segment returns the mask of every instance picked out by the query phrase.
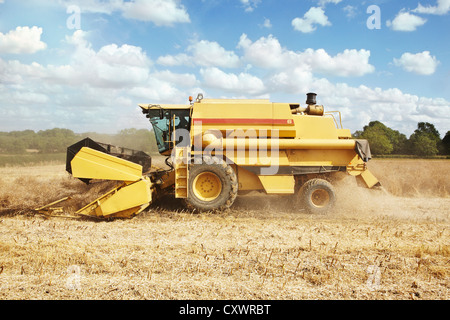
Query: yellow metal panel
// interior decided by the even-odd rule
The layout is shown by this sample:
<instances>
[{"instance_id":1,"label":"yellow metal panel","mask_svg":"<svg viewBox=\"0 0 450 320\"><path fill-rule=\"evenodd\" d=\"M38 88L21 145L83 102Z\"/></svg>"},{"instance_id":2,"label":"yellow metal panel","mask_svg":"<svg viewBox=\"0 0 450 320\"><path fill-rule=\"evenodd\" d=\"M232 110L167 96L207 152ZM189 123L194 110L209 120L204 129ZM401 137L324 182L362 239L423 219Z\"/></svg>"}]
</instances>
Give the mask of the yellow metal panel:
<instances>
[{"instance_id":1,"label":"yellow metal panel","mask_svg":"<svg viewBox=\"0 0 450 320\"><path fill-rule=\"evenodd\" d=\"M132 208L140 206L144 204L149 204L151 200L151 195L149 182L142 180L132 184L120 189L111 197L104 202L100 207L103 216L111 215L111 214Z\"/></svg>"},{"instance_id":2,"label":"yellow metal panel","mask_svg":"<svg viewBox=\"0 0 450 320\"><path fill-rule=\"evenodd\" d=\"M232 131L235 138L237 129L237 136L246 135L251 132L257 135L271 136L273 130L279 130L278 136L283 137L295 137L295 131L294 122L288 104L274 104L267 100L225 100L211 100L205 99L200 103L196 103L194 108L192 117L193 121L193 127L202 125L200 130L194 129L195 133L211 130L219 130L224 138L228 133Z\"/></svg>"},{"instance_id":3,"label":"yellow metal panel","mask_svg":"<svg viewBox=\"0 0 450 320\"><path fill-rule=\"evenodd\" d=\"M366 170L362 172L360 176L363 180L369 189L373 187L378 183L379 183L378 179L368 170Z\"/></svg>"},{"instance_id":4,"label":"yellow metal panel","mask_svg":"<svg viewBox=\"0 0 450 320\"><path fill-rule=\"evenodd\" d=\"M293 119L292 113L290 107L288 103L272 103L273 113L273 117L276 119Z\"/></svg>"},{"instance_id":5,"label":"yellow metal panel","mask_svg":"<svg viewBox=\"0 0 450 320\"><path fill-rule=\"evenodd\" d=\"M135 181L140 179L142 175L142 166L126 160L118 158L96 150L84 146L71 161L72 171L72 175L77 178L125 181Z\"/></svg>"},{"instance_id":6,"label":"yellow metal panel","mask_svg":"<svg viewBox=\"0 0 450 320\"><path fill-rule=\"evenodd\" d=\"M256 190L260 190L264 189L264 188L260 180L257 175L239 166L236 166L237 173L239 186L239 191Z\"/></svg>"},{"instance_id":7,"label":"yellow metal panel","mask_svg":"<svg viewBox=\"0 0 450 320\"><path fill-rule=\"evenodd\" d=\"M114 213L108 217L119 218L131 218L144 210L148 207L148 204L144 204L146 205L139 206Z\"/></svg>"},{"instance_id":8,"label":"yellow metal panel","mask_svg":"<svg viewBox=\"0 0 450 320\"><path fill-rule=\"evenodd\" d=\"M295 181L294 176L288 175L290 176L258 176L267 194L294 194Z\"/></svg>"},{"instance_id":9,"label":"yellow metal panel","mask_svg":"<svg viewBox=\"0 0 450 320\"><path fill-rule=\"evenodd\" d=\"M352 160L355 156L355 151L350 149L336 150L326 150L328 149L320 150L305 150L300 149L296 150L288 150L286 151L290 166L347 166Z\"/></svg>"},{"instance_id":10,"label":"yellow metal panel","mask_svg":"<svg viewBox=\"0 0 450 320\"><path fill-rule=\"evenodd\" d=\"M365 162L355 153L355 154L353 158L350 162L347 167L347 173L353 176L359 176L363 171L367 169Z\"/></svg>"},{"instance_id":11,"label":"yellow metal panel","mask_svg":"<svg viewBox=\"0 0 450 320\"><path fill-rule=\"evenodd\" d=\"M92 216L105 217L111 216L118 217L129 217L140 212L148 206L152 201L151 190L150 191L151 185L150 179L146 178L131 184L124 184L114 189L109 192L78 211L76 212L79 214Z\"/></svg>"},{"instance_id":12,"label":"yellow metal panel","mask_svg":"<svg viewBox=\"0 0 450 320\"><path fill-rule=\"evenodd\" d=\"M354 176L363 181L368 188L372 188L373 187L379 183L378 179L367 169L367 166L365 162L357 155L355 155L355 156L347 167L347 173L353 176Z\"/></svg>"},{"instance_id":13,"label":"yellow metal panel","mask_svg":"<svg viewBox=\"0 0 450 320\"><path fill-rule=\"evenodd\" d=\"M296 138L305 139L338 139L338 132L336 127L332 118L319 116L294 115L295 126L297 133Z\"/></svg>"},{"instance_id":14,"label":"yellow metal panel","mask_svg":"<svg viewBox=\"0 0 450 320\"><path fill-rule=\"evenodd\" d=\"M224 100L213 103L202 102L195 104L193 115L194 120L197 119L204 119L208 118L215 119L219 118L228 119L236 118L245 119L245 118L252 119L272 119L272 104L267 101L258 103L246 103L245 100L238 100L234 101L228 100ZM231 126L231 128L235 128L235 126Z\"/></svg>"},{"instance_id":15,"label":"yellow metal panel","mask_svg":"<svg viewBox=\"0 0 450 320\"><path fill-rule=\"evenodd\" d=\"M339 138L350 138L348 139L352 138L350 129L337 129L338 134Z\"/></svg>"},{"instance_id":16,"label":"yellow metal panel","mask_svg":"<svg viewBox=\"0 0 450 320\"><path fill-rule=\"evenodd\" d=\"M225 151L224 154L225 156L234 163L240 166L287 166L290 164L285 151L283 150L271 152L270 150L266 152L253 150L238 150Z\"/></svg>"},{"instance_id":17,"label":"yellow metal panel","mask_svg":"<svg viewBox=\"0 0 450 320\"><path fill-rule=\"evenodd\" d=\"M290 107L288 103L273 103L273 115L274 119L288 119L289 124L294 124L294 119ZM296 135L296 127L293 125L287 126L274 123L273 130L278 130L280 138L294 138Z\"/></svg>"}]
</instances>

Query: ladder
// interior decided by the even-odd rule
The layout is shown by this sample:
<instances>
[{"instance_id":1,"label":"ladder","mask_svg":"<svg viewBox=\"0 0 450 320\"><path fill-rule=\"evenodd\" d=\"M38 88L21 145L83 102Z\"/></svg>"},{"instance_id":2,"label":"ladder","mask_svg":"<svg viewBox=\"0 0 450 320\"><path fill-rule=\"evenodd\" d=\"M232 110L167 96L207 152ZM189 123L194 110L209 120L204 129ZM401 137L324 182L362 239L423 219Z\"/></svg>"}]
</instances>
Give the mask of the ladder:
<instances>
[{"instance_id":1,"label":"ladder","mask_svg":"<svg viewBox=\"0 0 450 320\"><path fill-rule=\"evenodd\" d=\"M188 198L188 184L190 155L191 149L190 147L175 147L175 157L174 161L175 175L175 198Z\"/></svg>"}]
</instances>

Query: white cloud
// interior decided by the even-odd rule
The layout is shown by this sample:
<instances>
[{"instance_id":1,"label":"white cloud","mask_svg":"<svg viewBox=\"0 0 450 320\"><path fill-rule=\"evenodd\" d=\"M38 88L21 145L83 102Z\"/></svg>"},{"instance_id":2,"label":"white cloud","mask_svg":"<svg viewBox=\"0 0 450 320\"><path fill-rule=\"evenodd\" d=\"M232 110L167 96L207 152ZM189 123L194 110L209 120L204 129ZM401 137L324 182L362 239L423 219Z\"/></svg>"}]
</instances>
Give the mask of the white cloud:
<instances>
[{"instance_id":1,"label":"white cloud","mask_svg":"<svg viewBox=\"0 0 450 320\"><path fill-rule=\"evenodd\" d=\"M182 89L197 86L198 82L194 74L178 74L168 71L152 71L153 63L142 48L125 44L119 47L115 44L111 44L101 47L97 52L93 50L90 44L86 39L87 33L80 30L74 33L72 37L68 37L67 42L72 44L76 47L70 64L61 66L47 66L47 77L59 83L71 86L86 85L92 88L102 88L127 91L127 95L142 99L149 99L163 102L168 100L172 102L178 101L188 94L182 94Z\"/></svg>"},{"instance_id":2,"label":"white cloud","mask_svg":"<svg viewBox=\"0 0 450 320\"><path fill-rule=\"evenodd\" d=\"M309 33L314 31L317 29L315 25L327 26L331 26L331 24L328 20L328 18L325 14L323 9L318 7L311 7L305 14L302 18L294 18L291 23L295 30L305 33Z\"/></svg>"},{"instance_id":3,"label":"white cloud","mask_svg":"<svg viewBox=\"0 0 450 320\"><path fill-rule=\"evenodd\" d=\"M71 44L75 47L70 65L56 66L48 66L47 70L49 78L61 81L68 85L88 84L95 87L122 87L140 83L148 78L149 70L152 63L143 50L139 47L125 44L119 47L115 43L101 47L97 53L92 48L90 44L86 39L87 33L81 30L76 30L72 36L66 38L67 43Z\"/></svg>"},{"instance_id":4,"label":"white cloud","mask_svg":"<svg viewBox=\"0 0 450 320\"><path fill-rule=\"evenodd\" d=\"M369 64L370 52L371 51L363 49L359 50L351 49L347 49L333 57L328 54L324 49L312 50L314 49L307 49L302 55L302 59L312 67L313 72L342 76L362 76L366 74L371 73L375 70L375 67Z\"/></svg>"},{"instance_id":5,"label":"white cloud","mask_svg":"<svg viewBox=\"0 0 450 320\"><path fill-rule=\"evenodd\" d=\"M318 92L318 103L323 104L327 110L341 110L345 126L353 131L359 130L370 121L379 120L389 126L406 134L412 133L420 121L428 121L445 133L450 122L450 103L444 99L421 97L403 92L397 88L383 89L364 86L352 86L346 83L333 83L320 75L349 76L359 76L369 74L375 70L370 63L370 51L363 49L348 49L332 55L323 49L308 49L301 51L293 51L283 47L275 36L262 37L255 41L250 40L244 33L241 37L236 52L226 50L217 42L199 41L193 43L180 55L160 57L158 63L164 58L199 66L199 76L192 73L177 73L167 70L155 70L152 59L138 46L109 44L95 50L89 41L89 32L77 31L65 41L72 46L67 52L68 63L49 65L0 59L0 126L3 130L32 129L38 130L56 127L67 127L79 132L93 131L114 132L125 127L149 128L148 122L136 107L137 103L187 103L187 97L201 91L211 98L218 97L268 97L272 95L287 97L293 94L293 102L305 103L305 92ZM417 54L403 55L396 61L400 67L413 66L412 72L429 72L437 61L429 52ZM196 63L193 57L201 57L210 52L214 58L203 57L204 66ZM224 67L236 64L240 71L224 72ZM213 91L215 95L209 95L205 89Z\"/></svg>"},{"instance_id":6,"label":"white cloud","mask_svg":"<svg viewBox=\"0 0 450 320\"><path fill-rule=\"evenodd\" d=\"M240 0L244 7L246 12L253 12L257 7L261 1L262 0Z\"/></svg>"},{"instance_id":7,"label":"white cloud","mask_svg":"<svg viewBox=\"0 0 450 320\"><path fill-rule=\"evenodd\" d=\"M198 86L199 84L197 79L195 75L187 73L182 74L174 73L168 70L165 70L161 71L157 71L152 74L152 77L165 81L165 82L173 84L183 88L187 87L191 87Z\"/></svg>"},{"instance_id":8,"label":"white cloud","mask_svg":"<svg viewBox=\"0 0 450 320\"><path fill-rule=\"evenodd\" d=\"M435 56L431 56L429 51L425 51L423 52L414 54L407 52L402 55L399 59L394 58L394 65L401 67L406 71L415 73L421 75L430 75L434 73L439 63Z\"/></svg>"},{"instance_id":9,"label":"white cloud","mask_svg":"<svg viewBox=\"0 0 450 320\"><path fill-rule=\"evenodd\" d=\"M374 72L375 68L369 63L370 51L363 49L359 50L351 49L347 49L340 53L334 56L330 56L324 49L319 49L315 50L310 48L302 52L294 52L281 47L281 45L277 39L271 35L268 37L263 37L253 43L245 34L243 34L240 39L238 47L244 49L244 55L243 59L247 62L258 67L288 71L296 69L306 72L348 77L349 76L360 76Z\"/></svg>"},{"instance_id":10,"label":"white cloud","mask_svg":"<svg viewBox=\"0 0 450 320\"><path fill-rule=\"evenodd\" d=\"M219 89L229 92L242 94L257 95L264 93L266 89L262 80L257 77L247 73L241 73L237 75L232 73L226 73L215 67L211 67L213 68L201 69L199 73L203 76L204 82L207 86L212 88Z\"/></svg>"},{"instance_id":11,"label":"white cloud","mask_svg":"<svg viewBox=\"0 0 450 320\"><path fill-rule=\"evenodd\" d=\"M258 41L253 42L248 38L246 34L242 34L237 48L242 48L244 51L244 59L258 67L273 69L276 68L283 68L287 64L289 64L290 56L296 54L283 48L277 39L271 35L267 37L261 37Z\"/></svg>"},{"instance_id":12,"label":"white cloud","mask_svg":"<svg viewBox=\"0 0 450 320\"><path fill-rule=\"evenodd\" d=\"M150 60L142 50L140 47L133 46L125 44L119 47L115 44L111 44L105 46L100 49L96 55L97 59L102 63L107 64L113 66L121 66L143 68L147 68L150 64Z\"/></svg>"},{"instance_id":13,"label":"white cloud","mask_svg":"<svg viewBox=\"0 0 450 320\"><path fill-rule=\"evenodd\" d=\"M311 84L316 80L310 70L299 67L296 67L291 69L282 70L270 75L267 80L268 84L268 87L270 87L272 92L282 92L296 95L303 94L310 91Z\"/></svg>"},{"instance_id":14,"label":"white cloud","mask_svg":"<svg viewBox=\"0 0 450 320\"><path fill-rule=\"evenodd\" d=\"M13 87L27 86L31 89L44 86L66 86L68 92L81 87L118 90L135 86L146 82L149 78L151 62L141 48L128 45L119 46L112 44L102 47L97 52L92 49L90 43L85 40L86 33L78 29L72 36L67 38L67 42L73 45L74 49L69 64L61 65L50 65L44 66L35 62L28 64L24 64L16 60L6 61L1 61L0 66L1 74L0 79L3 83ZM46 87L42 91L50 90Z\"/></svg>"},{"instance_id":15,"label":"white cloud","mask_svg":"<svg viewBox=\"0 0 450 320\"><path fill-rule=\"evenodd\" d=\"M318 4L321 6L324 6L329 3L337 4L341 2L343 0L318 0Z\"/></svg>"},{"instance_id":16,"label":"white cloud","mask_svg":"<svg viewBox=\"0 0 450 320\"><path fill-rule=\"evenodd\" d=\"M31 129L38 130L57 127L66 127L79 132L93 131L113 133L125 127L150 128L149 123L142 115L137 106L138 103L187 103L187 97L195 92L201 92L195 74L176 74L170 71L154 71L152 62L142 48L125 44L121 46L110 44L94 50L88 39L88 33L80 30L66 39L66 43L74 47L67 51L68 64L43 65L35 62L28 64L15 60L6 60L0 59L0 127L4 130L12 130ZM133 105L136 109L130 110Z\"/></svg>"},{"instance_id":17,"label":"white cloud","mask_svg":"<svg viewBox=\"0 0 450 320\"><path fill-rule=\"evenodd\" d=\"M0 53L27 54L31 54L36 52L42 50L46 49L47 45L41 41L41 37L43 30L35 26L30 28L26 26L24 27L18 26L15 30L11 30L6 34L0 33Z\"/></svg>"},{"instance_id":18,"label":"white cloud","mask_svg":"<svg viewBox=\"0 0 450 320\"><path fill-rule=\"evenodd\" d=\"M265 18L264 20L263 27L268 28L268 29L272 28L272 24L270 20L271 19Z\"/></svg>"},{"instance_id":19,"label":"white cloud","mask_svg":"<svg viewBox=\"0 0 450 320\"><path fill-rule=\"evenodd\" d=\"M177 66L194 66L192 59L192 57L186 54L182 53L181 54L173 55L168 55L159 57L156 62L161 65L170 67Z\"/></svg>"},{"instance_id":20,"label":"white cloud","mask_svg":"<svg viewBox=\"0 0 450 320\"><path fill-rule=\"evenodd\" d=\"M136 98L141 99L142 102L150 103L161 102L168 103L169 101L173 101L174 97L188 97L188 95L181 93L183 92L170 82L164 81L155 77L152 77L148 84L144 86L143 85L132 87L127 93Z\"/></svg>"},{"instance_id":21,"label":"white cloud","mask_svg":"<svg viewBox=\"0 0 450 320\"><path fill-rule=\"evenodd\" d=\"M377 88L370 88L363 85L356 87L352 87L345 83L340 83L334 84L325 79L315 79L309 85L308 89L318 93L318 102L323 105L329 110L331 108L340 110L343 116L344 126L350 128L352 131L359 130L370 121L379 120L388 126L397 130L409 136L416 128L419 121L427 121L435 124L438 130L446 132L450 118L450 102L439 98L427 98L405 93L396 88L385 89Z\"/></svg>"},{"instance_id":22,"label":"white cloud","mask_svg":"<svg viewBox=\"0 0 450 320\"><path fill-rule=\"evenodd\" d=\"M211 42L202 40L191 46L187 49L192 55L198 65L203 66L209 66L232 67L237 67L240 63L239 58L235 53L231 51L227 51L216 42Z\"/></svg>"},{"instance_id":23,"label":"white cloud","mask_svg":"<svg viewBox=\"0 0 450 320\"><path fill-rule=\"evenodd\" d=\"M414 31L419 27L423 25L427 22L427 20L418 16L412 14L408 12L400 11L391 23L389 19L386 24L389 27L393 30L398 31Z\"/></svg>"},{"instance_id":24,"label":"white cloud","mask_svg":"<svg viewBox=\"0 0 450 320\"><path fill-rule=\"evenodd\" d=\"M447 14L450 10L450 0L437 0L437 6L433 6L427 5L429 6L423 6L423 5L419 3L418 7L412 11L417 13L428 14L442 15Z\"/></svg>"},{"instance_id":25,"label":"white cloud","mask_svg":"<svg viewBox=\"0 0 450 320\"><path fill-rule=\"evenodd\" d=\"M177 23L189 23L190 19L189 15L185 7L180 2L180 0L132 0L128 1L120 0L80 0L75 4L80 7L81 11L85 12L105 14L109 15L119 11L125 18L152 22L158 26L171 26ZM66 7L70 5L74 5L73 1L69 0L59 0L59 4Z\"/></svg>"},{"instance_id":26,"label":"white cloud","mask_svg":"<svg viewBox=\"0 0 450 320\"><path fill-rule=\"evenodd\" d=\"M343 114L344 125L353 131L359 130L370 121L378 120L393 128L407 134L411 134L416 127L418 121L428 121L435 124L437 128L445 128L450 121L450 102L443 99L436 99L421 97L403 92L397 88L383 89L364 86L351 86L345 83L332 83L328 79L318 77L318 74L326 74L356 76L371 73L376 69L369 64L370 50L346 50L331 57L324 49L307 49L301 52L295 52L282 47L278 40L274 36L263 37L253 42L243 33L238 46L243 50L242 62L251 64L253 73L264 70L267 74L261 78L265 90L258 94L289 94L304 99L305 92L318 92L318 102L324 105L327 110L338 109Z\"/></svg>"},{"instance_id":27,"label":"white cloud","mask_svg":"<svg viewBox=\"0 0 450 320\"><path fill-rule=\"evenodd\" d=\"M154 23L158 26L170 26L176 23L186 23L190 22L189 16L184 6L180 4L180 0L135 0L128 2L124 2L122 6L123 16L126 18L144 21L150 21Z\"/></svg>"},{"instance_id":28,"label":"white cloud","mask_svg":"<svg viewBox=\"0 0 450 320\"><path fill-rule=\"evenodd\" d=\"M354 6L348 5L344 7L343 10L346 14L347 18L350 18L348 19L355 17L357 12L357 8Z\"/></svg>"},{"instance_id":29,"label":"white cloud","mask_svg":"<svg viewBox=\"0 0 450 320\"><path fill-rule=\"evenodd\" d=\"M66 7L73 5L79 6L81 12L94 13L108 14L112 14L113 12L121 10L123 4L123 0L79 0L75 2L71 0L57 0L60 5Z\"/></svg>"},{"instance_id":30,"label":"white cloud","mask_svg":"<svg viewBox=\"0 0 450 320\"><path fill-rule=\"evenodd\" d=\"M24 64L16 60L8 61L0 60L0 82L13 88L19 88L23 87L34 88L49 85L54 87L63 86L67 88L61 92L81 89L104 90L119 91L151 86L155 90L164 90L170 87L175 88L174 84L182 87L186 87L197 84L195 76L187 74L176 75L168 71L151 73L152 62L143 51L142 48L125 44L121 46L110 44L102 47L97 51L93 50L90 44L86 39L86 32L79 30L67 38L67 42L75 46L69 64L63 65L50 65L44 66L38 63ZM44 91L51 90L46 87Z\"/></svg>"},{"instance_id":31,"label":"white cloud","mask_svg":"<svg viewBox=\"0 0 450 320\"><path fill-rule=\"evenodd\" d=\"M227 51L216 42L212 42L204 40L201 40L189 46L186 51L189 54L183 53L176 55L167 55L158 58L157 63L166 66L176 66L180 65L189 66L216 67L234 68L240 66L240 58L232 51Z\"/></svg>"}]
</instances>

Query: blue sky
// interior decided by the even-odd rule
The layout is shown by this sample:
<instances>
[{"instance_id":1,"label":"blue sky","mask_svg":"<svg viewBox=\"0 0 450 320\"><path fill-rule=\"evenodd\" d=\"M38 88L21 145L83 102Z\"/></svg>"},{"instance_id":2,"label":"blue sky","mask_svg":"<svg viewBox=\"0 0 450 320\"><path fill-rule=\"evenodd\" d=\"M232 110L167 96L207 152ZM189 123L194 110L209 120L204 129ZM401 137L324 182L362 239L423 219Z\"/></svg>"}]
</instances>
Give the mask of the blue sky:
<instances>
[{"instance_id":1,"label":"blue sky","mask_svg":"<svg viewBox=\"0 0 450 320\"><path fill-rule=\"evenodd\" d=\"M202 92L207 98L267 98L275 102L305 102L307 92L317 92L319 102L328 110L341 110L344 126L358 131L370 121L377 120L409 136L420 121L433 122L443 137L450 127L450 0L372 0L364 1L342 0L179 0L0 0L0 131L26 130L43 130L57 127L82 132L92 131L114 133L125 128L149 128L149 124L138 108L138 103L186 103L189 96Z\"/></svg>"}]
</instances>

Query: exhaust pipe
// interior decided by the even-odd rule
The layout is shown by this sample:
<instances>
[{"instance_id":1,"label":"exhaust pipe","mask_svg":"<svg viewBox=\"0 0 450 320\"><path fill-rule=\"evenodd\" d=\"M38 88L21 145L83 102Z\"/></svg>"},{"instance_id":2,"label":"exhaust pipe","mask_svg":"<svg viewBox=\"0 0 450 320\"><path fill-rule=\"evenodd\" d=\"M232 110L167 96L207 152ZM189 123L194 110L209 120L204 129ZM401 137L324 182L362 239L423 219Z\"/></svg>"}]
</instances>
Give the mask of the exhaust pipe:
<instances>
[{"instance_id":1,"label":"exhaust pipe","mask_svg":"<svg viewBox=\"0 0 450 320\"><path fill-rule=\"evenodd\" d=\"M324 114L324 107L321 105L317 105L316 102L316 98L317 94L315 93L308 93L307 96L306 104L309 106L305 107L301 107L298 105L291 105L291 113L294 114L300 113L304 113L308 115L319 116L323 116Z\"/></svg>"},{"instance_id":2,"label":"exhaust pipe","mask_svg":"<svg viewBox=\"0 0 450 320\"><path fill-rule=\"evenodd\" d=\"M307 96L306 104L309 105L316 105L316 100L317 94L315 93L308 93Z\"/></svg>"}]
</instances>

